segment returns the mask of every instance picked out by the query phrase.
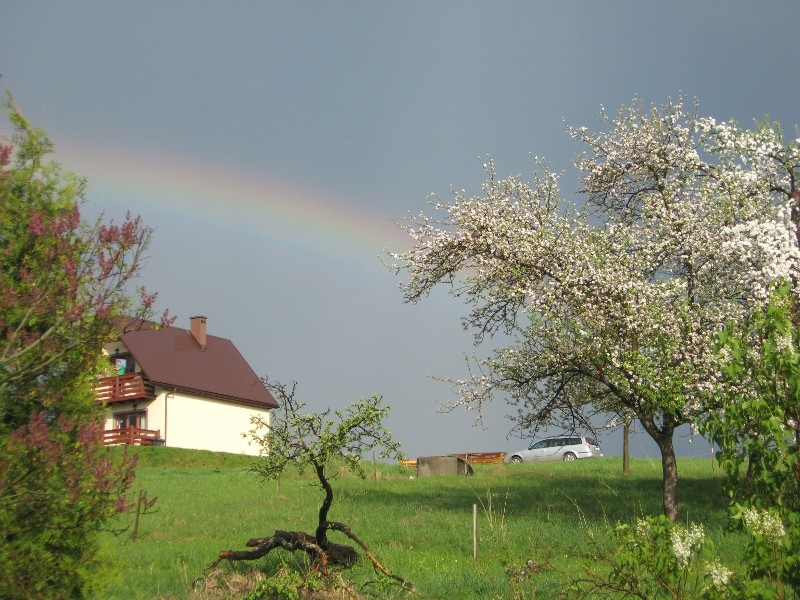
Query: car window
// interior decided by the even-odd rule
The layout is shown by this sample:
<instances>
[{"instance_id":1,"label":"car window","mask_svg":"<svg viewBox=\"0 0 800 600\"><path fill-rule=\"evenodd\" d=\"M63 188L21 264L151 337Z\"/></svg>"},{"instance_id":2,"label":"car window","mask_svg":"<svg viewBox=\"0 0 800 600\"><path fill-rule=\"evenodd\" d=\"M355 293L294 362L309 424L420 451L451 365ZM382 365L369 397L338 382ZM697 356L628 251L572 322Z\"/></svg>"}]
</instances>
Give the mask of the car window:
<instances>
[{"instance_id":1,"label":"car window","mask_svg":"<svg viewBox=\"0 0 800 600\"><path fill-rule=\"evenodd\" d=\"M540 449L548 447L549 443L549 440L541 440L530 447L529 449L535 450L536 449Z\"/></svg>"},{"instance_id":2,"label":"car window","mask_svg":"<svg viewBox=\"0 0 800 600\"><path fill-rule=\"evenodd\" d=\"M580 438L574 437L576 438L569 438L567 442L567 445L579 445L581 442Z\"/></svg>"}]
</instances>

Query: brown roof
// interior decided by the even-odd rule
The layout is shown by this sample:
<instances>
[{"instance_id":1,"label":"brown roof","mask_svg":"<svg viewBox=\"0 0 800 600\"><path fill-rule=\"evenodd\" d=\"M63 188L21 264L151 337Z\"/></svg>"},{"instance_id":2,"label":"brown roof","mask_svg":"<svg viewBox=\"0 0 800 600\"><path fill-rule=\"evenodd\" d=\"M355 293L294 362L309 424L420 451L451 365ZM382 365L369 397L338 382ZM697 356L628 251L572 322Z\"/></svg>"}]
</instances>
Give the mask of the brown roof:
<instances>
[{"instance_id":1,"label":"brown roof","mask_svg":"<svg viewBox=\"0 0 800 600\"><path fill-rule=\"evenodd\" d=\"M202 349L189 330L172 326L155 329L148 323L139 322L140 326L127 331L120 336L144 374L153 383L163 387L266 408L278 408L277 402L230 340L210 335L206 336L206 350Z\"/></svg>"}]
</instances>

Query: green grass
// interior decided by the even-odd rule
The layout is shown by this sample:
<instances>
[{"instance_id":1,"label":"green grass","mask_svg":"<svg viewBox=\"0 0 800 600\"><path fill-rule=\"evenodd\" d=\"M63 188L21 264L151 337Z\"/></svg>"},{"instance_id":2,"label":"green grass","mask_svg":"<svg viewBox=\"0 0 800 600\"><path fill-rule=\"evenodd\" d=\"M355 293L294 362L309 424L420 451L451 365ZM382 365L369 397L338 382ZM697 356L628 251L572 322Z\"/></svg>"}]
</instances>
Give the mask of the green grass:
<instances>
[{"instance_id":1,"label":"green grass","mask_svg":"<svg viewBox=\"0 0 800 600\"><path fill-rule=\"evenodd\" d=\"M340 469L333 482L335 497L330 519L347 523L370 547L384 565L416 586L419 598L508 598L512 594L504 570L530 558L550 564L531 584L536 590L536 598L554 598L581 569L581 557L608 551L613 525L661 512L661 469L659 461L632 459L630 477L622 477L619 457L572 462L516 465L477 465L473 477L414 478L415 471L392 465L379 465L379 479L361 480ZM142 517L139 540L130 541L129 535L103 537L107 563L117 565L110 588L96 597L114 599L186 598L192 595L192 581L200 577L222 549L244 549L246 539L269 535L276 529L297 529L313 532L322 494L311 475L283 477L280 483L264 483L247 470L254 458L162 448L141 448L135 491L145 489L150 497L158 496L158 512ZM726 531L726 502L722 475L707 458L679 460L680 486L679 491L682 519L703 523L723 559L741 554L743 539ZM297 559L277 550L261 561L224 566L227 571L273 570L283 562ZM359 585L376 578L367 560L361 560L347 576ZM472 559L472 505L478 505L478 561ZM366 588L379 597L400 597L399 592ZM334 532L330 539L345 541Z\"/></svg>"}]
</instances>

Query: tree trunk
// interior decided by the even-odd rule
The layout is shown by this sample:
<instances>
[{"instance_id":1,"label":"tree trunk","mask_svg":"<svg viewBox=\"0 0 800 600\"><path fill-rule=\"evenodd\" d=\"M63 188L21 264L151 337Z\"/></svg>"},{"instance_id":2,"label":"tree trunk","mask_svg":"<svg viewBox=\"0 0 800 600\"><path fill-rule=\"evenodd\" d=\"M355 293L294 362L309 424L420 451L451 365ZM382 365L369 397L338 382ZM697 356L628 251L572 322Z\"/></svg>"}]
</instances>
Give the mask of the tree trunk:
<instances>
[{"instance_id":1,"label":"tree trunk","mask_svg":"<svg viewBox=\"0 0 800 600\"><path fill-rule=\"evenodd\" d=\"M326 525L328 513L333 501L333 490L324 473L324 465L320 464L314 463L316 474L324 490L326 495L321 505L319 512L318 525L316 531L316 540L318 545L324 550L328 550L327 529Z\"/></svg>"},{"instance_id":2,"label":"tree trunk","mask_svg":"<svg viewBox=\"0 0 800 600\"><path fill-rule=\"evenodd\" d=\"M663 505L664 513L672 522L677 522L679 517L677 496L678 492L678 475L676 458L674 448L672 435L663 435L656 440L662 455L663 499Z\"/></svg>"},{"instance_id":3,"label":"tree trunk","mask_svg":"<svg viewBox=\"0 0 800 600\"><path fill-rule=\"evenodd\" d=\"M630 475L630 454L629 445L630 423L630 419L625 419L623 427L623 475L627 477Z\"/></svg>"},{"instance_id":4,"label":"tree trunk","mask_svg":"<svg viewBox=\"0 0 800 600\"><path fill-rule=\"evenodd\" d=\"M669 419L659 427L648 415L638 415L639 420L645 430L656 443L661 453L662 463L662 497L664 514L673 522L677 522L679 517L678 504L678 477L677 464L674 449L673 438L676 425Z\"/></svg>"}]
</instances>

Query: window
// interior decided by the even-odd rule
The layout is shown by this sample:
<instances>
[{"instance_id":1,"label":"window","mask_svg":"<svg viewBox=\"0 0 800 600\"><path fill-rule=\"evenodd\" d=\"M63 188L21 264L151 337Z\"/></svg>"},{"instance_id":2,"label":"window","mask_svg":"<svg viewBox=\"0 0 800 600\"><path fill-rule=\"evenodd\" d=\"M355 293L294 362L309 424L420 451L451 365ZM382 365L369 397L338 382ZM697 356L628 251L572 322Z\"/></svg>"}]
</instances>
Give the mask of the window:
<instances>
[{"instance_id":1,"label":"window","mask_svg":"<svg viewBox=\"0 0 800 600\"><path fill-rule=\"evenodd\" d=\"M116 355L111 357L111 361L114 368L114 373L118 376L134 372L134 362L132 356L128 353L123 355Z\"/></svg>"},{"instance_id":2,"label":"window","mask_svg":"<svg viewBox=\"0 0 800 600\"><path fill-rule=\"evenodd\" d=\"M143 429L147 428L147 415L146 411L134 411L136 412L116 413L114 415L115 424L117 429L134 428Z\"/></svg>"}]
</instances>

